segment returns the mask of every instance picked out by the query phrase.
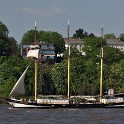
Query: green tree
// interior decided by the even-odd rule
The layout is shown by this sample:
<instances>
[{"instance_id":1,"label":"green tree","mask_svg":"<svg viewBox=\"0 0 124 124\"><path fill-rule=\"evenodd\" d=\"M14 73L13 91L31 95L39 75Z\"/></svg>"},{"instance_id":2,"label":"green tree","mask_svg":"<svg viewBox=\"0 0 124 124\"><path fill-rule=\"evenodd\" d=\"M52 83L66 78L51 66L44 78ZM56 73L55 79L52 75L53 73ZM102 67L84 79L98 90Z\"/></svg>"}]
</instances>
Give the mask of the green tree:
<instances>
[{"instance_id":1,"label":"green tree","mask_svg":"<svg viewBox=\"0 0 124 124\"><path fill-rule=\"evenodd\" d=\"M96 36L92 37L86 37L83 41L84 45L83 50L86 54L86 57L89 58L96 58L97 60L97 56L99 56L101 44L104 46L106 43L106 41L101 39L102 38L94 37Z\"/></svg>"},{"instance_id":2,"label":"green tree","mask_svg":"<svg viewBox=\"0 0 124 124\"><path fill-rule=\"evenodd\" d=\"M56 32L48 31L49 32L44 31L40 31L30 30L29 31L28 30L26 34L25 32L22 38L21 43L22 44L32 44L34 41L35 33L36 31L36 38L37 42L43 41L42 42L54 43L55 51L56 55L58 53L62 53L64 50L65 49L64 44L64 40L61 34L60 34Z\"/></svg>"},{"instance_id":3,"label":"green tree","mask_svg":"<svg viewBox=\"0 0 124 124\"><path fill-rule=\"evenodd\" d=\"M124 58L124 56L123 52L116 48L108 47L110 46L105 46L104 49L104 55L103 60L104 58L104 64L108 65L109 66L113 64L113 63L117 63Z\"/></svg>"},{"instance_id":4,"label":"green tree","mask_svg":"<svg viewBox=\"0 0 124 124\"><path fill-rule=\"evenodd\" d=\"M17 44L15 39L11 37L8 37L8 34L9 32L6 26L6 25L1 22L0 23L0 56L10 56L16 53L17 46L15 45Z\"/></svg>"},{"instance_id":5,"label":"green tree","mask_svg":"<svg viewBox=\"0 0 124 124\"><path fill-rule=\"evenodd\" d=\"M30 30L25 33L24 34L22 37L21 42L21 44L32 44L34 42L35 32L36 34L36 41L39 42L39 32L34 30Z\"/></svg>"},{"instance_id":6,"label":"green tree","mask_svg":"<svg viewBox=\"0 0 124 124\"><path fill-rule=\"evenodd\" d=\"M9 51L8 51L10 55L16 55L17 50L18 46L17 42L13 37L9 37L8 39L9 45L8 47Z\"/></svg>"},{"instance_id":7,"label":"green tree","mask_svg":"<svg viewBox=\"0 0 124 124\"><path fill-rule=\"evenodd\" d=\"M62 53L63 52L65 48L64 46L65 42L64 44L64 40L62 36L62 35L56 32L49 31L47 32L43 31L39 31L40 39L41 41L50 43L54 43L55 51L56 55L58 53Z\"/></svg>"},{"instance_id":8,"label":"green tree","mask_svg":"<svg viewBox=\"0 0 124 124\"><path fill-rule=\"evenodd\" d=\"M28 64L28 62L23 60L21 57L0 57L0 60L3 60L1 61L0 70L1 70L0 73L0 96L6 96L4 97L8 96L11 90L16 82L19 78L20 76L23 72Z\"/></svg>"},{"instance_id":9,"label":"green tree","mask_svg":"<svg viewBox=\"0 0 124 124\"><path fill-rule=\"evenodd\" d=\"M124 72L123 74L124 70L124 60L119 61L121 62L115 63L113 64L110 69L110 75L108 83L108 88L114 88L115 92L116 93L120 93L124 92Z\"/></svg>"},{"instance_id":10,"label":"green tree","mask_svg":"<svg viewBox=\"0 0 124 124\"><path fill-rule=\"evenodd\" d=\"M6 26L6 25L1 22L0 23L0 56L3 55L7 54L6 53L7 48L8 44L8 30Z\"/></svg>"},{"instance_id":11,"label":"green tree","mask_svg":"<svg viewBox=\"0 0 124 124\"><path fill-rule=\"evenodd\" d=\"M70 88L71 92L71 95L86 95L86 82L84 80L84 74L86 67L85 65L86 63L85 59L80 56L79 58L79 56L77 57L71 58L70 71L70 83L71 87L70 85L71 89Z\"/></svg>"},{"instance_id":12,"label":"green tree","mask_svg":"<svg viewBox=\"0 0 124 124\"><path fill-rule=\"evenodd\" d=\"M76 33L72 35L74 36L72 37L76 38L80 38L81 39L88 36L88 33L82 29L80 28L74 32Z\"/></svg>"},{"instance_id":13,"label":"green tree","mask_svg":"<svg viewBox=\"0 0 124 124\"><path fill-rule=\"evenodd\" d=\"M8 37L8 33L9 33L8 29L5 24L3 24L0 20L0 39L4 39L4 38Z\"/></svg>"},{"instance_id":14,"label":"green tree","mask_svg":"<svg viewBox=\"0 0 124 124\"><path fill-rule=\"evenodd\" d=\"M53 65L44 65L44 67L43 65L41 69L38 69L42 71L40 72L39 73L39 77L41 74L41 78L42 80L38 83L40 84L39 88L41 89L40 92L41 90L40 94L47 95L51 95L56 94L56 92L54 84L52 80L52 73L51 75L52 71Z\"/></svg>"},{"instance_id":15,"label":"green tree","mask_svg":"<svg viewBox=\"0 0 124 124\"><path fill-rule=\"evenodd\" d=\"M84 92L85 88L84 86L83 88L83 75L85 68L85 60L80 53L77 53L76 49L72 48L71 49L71 55L70 64L71 62L70 67L70 77L71 95L75 95L79 94L82 95L85 91ZM68 67L67 54L67 50L64 56L64 60L62 62L55 65L52 70L52 79L54 83L54 85L56 89L56 93L58 94L65 95L67 96L67 92L68 80Z\"/></svg>"},{"instance_id":16,"label":"green tree","mask_svg":"<svg viewBox=\"0 0 124 124\"><path fill-rule=\"evenodd\" d=\"M120 33L119 39L124 42L124 33L122 33L121 35Z\"/></svg>"},{"instance_id":17,"label":"green tree","mask_svg":"<svg viewBox=\"0 0 124 124\"><path fill-rule=\"evenodd\" d=\"M99 84L100 80L99 82L100 78L100 65L97 63L91 58L89 58L86 62L85 66L84 77L83 76L85 87L85 95L98 95L99 93L99 86L100 82Z\"/></svg>"},{"instance_id":18,"label":"green tree","mask_svg":"<svg viewBox=\"0 0 124 124\"><path fill-rule=\"evenodd\" d=\"M55 88L57 96L58 95L66 95L67 93L67 62L62 62L60 63L55 65L52 70L52 78Z\"/></svg>"},{"instance_id":19,"label":"green tree","mask_svg":"<svg viewBox=\"0 0 124 124\"><path fill-rule=\"evenodd\" d=\"M116 39L116 37L114 33L109 33L111 34L106 34L104 35L104 39Z\"/></svg>"},{"instance_id":20,"label":"green tree","mask_svg":"<svg viewBox=\"0 0 124 124\"><path fill-rule=\"evenodd\" d=\"M85 51L86 55L85 57L87 58L87 63L90 63L90 65L88 64L86 72L83 73L86 75L85 78L86 82L90 82L88 83L92 85L93 86L89 89L92 89L92 92L89 94L99 93L99 85L100 69L100 50L101 44L102 42L104 54L103 59L103 83L104 81L103 86L103 91L106 91L108 89L108 85L111 72L110 71L110 66L115 63L117 63L124 58L124 54L119 49L110 47L108 46L106 46L106 42L100 38L94 37L90 38L92 37L88 37L84 39L84 46L83 50ZM88 89L90 86L89 84ZM96 89L97 86L97 91Z\"/></svg>"}]
</instances>

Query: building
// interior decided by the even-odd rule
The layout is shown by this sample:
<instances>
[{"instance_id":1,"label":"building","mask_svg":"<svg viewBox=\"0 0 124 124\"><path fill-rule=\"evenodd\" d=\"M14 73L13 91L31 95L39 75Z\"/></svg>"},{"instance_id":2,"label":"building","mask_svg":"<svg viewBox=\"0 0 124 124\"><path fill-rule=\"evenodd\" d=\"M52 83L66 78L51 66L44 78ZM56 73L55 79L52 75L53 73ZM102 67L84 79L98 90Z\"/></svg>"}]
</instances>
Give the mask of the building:
<instances>
[{"instance_id":1,"label":"building","mask_svg":"<svg viewBox=\"0 0 124 124\"><path fill-rule=\"evenodd\" d=\"M82 49L83 47L83 41L81 39L73 38L69 38L69 41L68 38L66 38L64 39L65 43L65 48L67 48L69 44L71 47L75 47L78 51L82 53L82 55L86 55L85 54Z\"/></svg>"},{"instance_id":2,"label":"building","mask_svg":"<svg viewBox=\"0 0 124 124\"><path fill-rule=\"evenodd\" d=\"M55 62L55 54L54 50L55 52L54 44L52 43L41 42L37 42L40 47L40 55L42 56L42 60L43 64L45 62L51 61L52 63ZM69 41L68 38L66 38L64 39L65 43L65 48L67 48L69 44L71 47L75 47L78 51L82 53L82 55L85 55L85 51L84 53L82 49L83 47L83 41L81 39L73 38L69 38ZM124 51L124 42L123 42L118 39L107 39L106 41L107 45L111 47L121 49L119 50ZM26 58L28 50L30 49L30 45L32 44L23 44L21 47L21 56L24 58ZM57 57L63 56L63 54L59 54L59 56L57 53Z\"/></svg>"},{"instance_id":3,"label":"building","mask_svg":"<svg viewBox=\"0 0 124 124\"><path fill-rule=\"evenodd\" d=\"M83 41L80 39L73 38L69 38L69 41L68 38L63 39L65 40L65 48L69 47L68 46L68 44L72 47L76 47L74 48L79 49L77 50L83 54L81 55L85 55L85 51L84 53L82 49L83 48L84 44L83 46ZM107 46L111 46L110 47L121 49L119 50L124 51L124 42L118 39L106 39Z\"/></svg>"},{"instance_id":4,"label":"building","mask_svg":"<svg viewBox=\"0 0 124 124\"><path fill-rule=\"evenodd\" d=\"M119 39L106 39L107 46L111 46L110 47L121 49L119 50L124 51L124 42Z\"/></svg>"},{"instance_id":5,"label":"building","mask_svg":"<svg viewBox=\"0 0 124 124\"><path fill-rule=\"evenodd\" d=\"M39 53L41 57L42 55L42 60L41 58L43 64L45 62L50 62L54 63L55 61L55 54L54 50L55 52L54 44L52 43L38 42L36 43L40 46L40 50ZM27 52L29 51L31 44L26 45L28 44L24 44L22 45L21 46L21 55L23 58L27 58Z\"/></svg>"},{"instance_id":6,"label":"building","mask_svg":"<svg viewBox=\"0 0 124 124\"><path fill-rule=\"evenodd\" d=\"M53 63L55 62L55 51L54 44L53 43L49 43L41 42L40 49L40 54L43 55L42 60L42 62L46 62L47 61Z\"/></svg>"}]
</instances>

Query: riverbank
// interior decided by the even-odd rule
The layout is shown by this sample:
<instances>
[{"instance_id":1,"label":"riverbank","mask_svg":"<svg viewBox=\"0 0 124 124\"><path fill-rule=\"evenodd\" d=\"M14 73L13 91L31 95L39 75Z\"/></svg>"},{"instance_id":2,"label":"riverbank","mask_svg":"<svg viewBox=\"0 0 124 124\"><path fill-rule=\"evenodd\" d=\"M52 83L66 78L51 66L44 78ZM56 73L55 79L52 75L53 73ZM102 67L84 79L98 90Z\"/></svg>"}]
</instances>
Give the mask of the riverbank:
<instances>
[{"instance_id":1,"label":"riverbank","mask_svg":"<svg viewBox=\"0 0 124 124\"><path fill-rule=\"evenodd\" d=\"M0 98L0 105L4 105L8 104L6 100L4 98Z\"/></svg>"}]
</instances>

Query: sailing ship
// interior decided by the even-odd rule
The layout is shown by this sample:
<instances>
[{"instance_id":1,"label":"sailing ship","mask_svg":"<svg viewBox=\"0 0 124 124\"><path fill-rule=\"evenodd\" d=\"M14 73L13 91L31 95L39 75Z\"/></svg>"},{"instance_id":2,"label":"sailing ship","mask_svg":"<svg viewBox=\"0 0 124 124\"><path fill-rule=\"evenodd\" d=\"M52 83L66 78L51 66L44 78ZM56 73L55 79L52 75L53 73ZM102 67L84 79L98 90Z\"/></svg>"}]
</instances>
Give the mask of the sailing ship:
<instances>
[{"instance_id":1,"label":"sailing ship","mask_svg":"<svg viewBox=\"0 0 124 124\"><path fill-rule=\"evenodd\" d=\"M38 46L35 41L35 44L30 46L30 49L27 54L27 58L31 58L34 60L35 70L35 88L34 101L28 100L28 101L21 99L17 99L13 97L19 94L24 94L25 92L24 81L27 70L28 72L29 67L30 66L28 66L19 79L15 85L10 93L11 98L9 98L8 103L14 107L17 108L117 108L124 107L124 102L123 98L104 98L102 95L102 73L103 55L103 49L101 46L101 57L100 55L101 61L101 65L100 88L100 95L99 97L100 101L98 102L96 102L96 97L92 97L86 98L87 97L82 98L85 99L85 102L76 102L71 99L70 94L70 54L69 37L69 20L68 22L68 90L67 99L63 99L62 97L52 98L42 98L38 97L37 92L37 70L39 55L39 46ZM36 34L34 39L36 40Z\"/></svg>"}]
</instances>

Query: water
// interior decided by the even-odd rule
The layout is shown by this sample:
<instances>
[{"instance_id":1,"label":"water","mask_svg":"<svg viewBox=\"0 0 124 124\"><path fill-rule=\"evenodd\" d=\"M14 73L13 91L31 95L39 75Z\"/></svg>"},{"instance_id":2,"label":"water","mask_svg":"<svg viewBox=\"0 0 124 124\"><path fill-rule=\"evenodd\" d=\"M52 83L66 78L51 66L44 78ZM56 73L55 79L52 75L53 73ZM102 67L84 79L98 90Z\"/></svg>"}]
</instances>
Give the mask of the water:
<instances>
[{"instance_id":1,"label":"water","mask_svg":"<svg viewBox=\"0 0 124 124\"><path fill-rule=\"evenodd\" d=\"M113 108L114 109L110 108L88 109L50 109L20 109L12 108L9 106L0 106L0 124L124 124L124 109L122 108L117 109Z\"/></svg>"}]
</instances>

